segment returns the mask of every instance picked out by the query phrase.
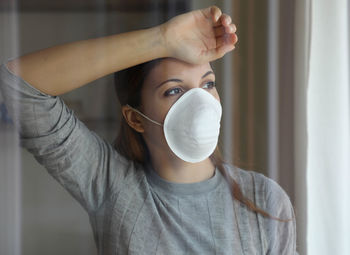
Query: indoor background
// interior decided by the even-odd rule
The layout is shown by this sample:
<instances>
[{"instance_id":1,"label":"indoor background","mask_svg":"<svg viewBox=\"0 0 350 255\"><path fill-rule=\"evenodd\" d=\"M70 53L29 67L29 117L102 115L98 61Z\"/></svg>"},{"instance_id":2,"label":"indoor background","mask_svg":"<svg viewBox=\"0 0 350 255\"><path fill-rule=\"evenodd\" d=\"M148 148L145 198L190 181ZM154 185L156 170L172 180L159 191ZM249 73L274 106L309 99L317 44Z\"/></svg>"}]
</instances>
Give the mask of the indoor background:
<instances>
[{"instance_id":1,"label":"indoor background","mask_svg":"<svg viewBox=\"0 0 350 255\"><path fill-rule=\"evenodd\" d=\"M290 197L296 212L299 254L350 254L350 222L348 215L350 208L350 153L349 30L349 3L345 0L220 0L215 1L203 0L62 0L58 1L30 0L2 0L0 4L0 63L33 51L63 43L149 27L163 22L177 14L215 4L231 16L237 27L238 42L235 50L213 64L223 106L223 116L220 143L225 159L241 168L260 172L278 182ZM31 255L50 254L97 254L88 217L83 209L35 160L28 152L18 146L18 138L0 95L0 255L15 254ZM87 126L112 143L117 133L120 114L120 109L114 92L113 79L111 75L62 96L66 103Z\"/></svg>"}]
</instances>

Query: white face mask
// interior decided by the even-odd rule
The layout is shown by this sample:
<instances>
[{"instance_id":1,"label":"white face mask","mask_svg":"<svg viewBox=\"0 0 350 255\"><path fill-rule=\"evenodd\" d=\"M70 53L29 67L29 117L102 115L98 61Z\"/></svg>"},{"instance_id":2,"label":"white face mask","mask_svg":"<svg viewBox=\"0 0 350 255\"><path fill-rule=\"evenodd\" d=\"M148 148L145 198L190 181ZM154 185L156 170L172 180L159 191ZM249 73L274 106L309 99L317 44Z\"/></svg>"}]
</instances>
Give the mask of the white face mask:
<instances>
[{"instance_id":1,"label":"white face mask","mask_svg":"<svg viewBox=\"0 0 350 255\"><path fill-rule=\"evenodd\" d=\"M202 161L210 156L215 150L218 140L220 129L220 123L222 112L221 104L216 98L202 88L195 88L188 91L175 102L170 109L167 114L163 124L157 122L151 119L136 109L135 109L127 105L145 118L155 124L162 126L167 143L174 154L183 160L189 162L194 163Z\"/></svg>"}]
</instances>

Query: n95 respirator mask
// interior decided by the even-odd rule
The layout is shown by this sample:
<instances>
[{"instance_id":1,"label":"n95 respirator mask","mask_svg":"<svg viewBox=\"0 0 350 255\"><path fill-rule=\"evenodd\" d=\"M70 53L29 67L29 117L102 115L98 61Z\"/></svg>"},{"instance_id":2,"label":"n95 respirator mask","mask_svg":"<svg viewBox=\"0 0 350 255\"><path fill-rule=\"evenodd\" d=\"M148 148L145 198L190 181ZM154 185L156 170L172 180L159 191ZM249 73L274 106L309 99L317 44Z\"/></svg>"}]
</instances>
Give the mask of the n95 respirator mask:
<instances>
[{"instance_id":1,"label":"n95 respirator mask","mask_svg":"<svg viewBox=\"0 0 350 255\"><path fill-rule=\"evenodd\" d=\"M163 127L164 135L168 145L174 154L181 159L188 162L194 163L202 161L210 156L214 151L217 145L220 129L220 122L222 114L222 108L220 103L213 95L201 88L194 88L183 94L172 106L169 110L166 116L163 124L153 120L141 112L128 105L131 108L145 118L153 123Z\"/></svg>"}]
</instances>

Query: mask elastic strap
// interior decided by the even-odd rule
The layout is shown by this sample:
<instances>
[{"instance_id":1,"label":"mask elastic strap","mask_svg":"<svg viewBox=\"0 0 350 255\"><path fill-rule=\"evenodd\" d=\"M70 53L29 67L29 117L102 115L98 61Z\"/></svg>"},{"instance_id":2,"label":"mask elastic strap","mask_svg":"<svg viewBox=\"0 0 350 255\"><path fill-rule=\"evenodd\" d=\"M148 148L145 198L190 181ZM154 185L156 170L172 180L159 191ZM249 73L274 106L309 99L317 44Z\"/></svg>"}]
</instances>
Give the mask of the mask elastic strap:
<instances>
[{"instance_id":1,"label":"mask elastic strap","mask_svg":"<svg viewBox=\"0 0 350 255\"><path fill-rule=\"evenodd\" d=\"M162 124L155 121L151 119L138 110L132 107L128 104L126 106L130 107L130 108L139 114L146 119L155 124L160 126L164 126Z\"/></svg>"}]
</instances>

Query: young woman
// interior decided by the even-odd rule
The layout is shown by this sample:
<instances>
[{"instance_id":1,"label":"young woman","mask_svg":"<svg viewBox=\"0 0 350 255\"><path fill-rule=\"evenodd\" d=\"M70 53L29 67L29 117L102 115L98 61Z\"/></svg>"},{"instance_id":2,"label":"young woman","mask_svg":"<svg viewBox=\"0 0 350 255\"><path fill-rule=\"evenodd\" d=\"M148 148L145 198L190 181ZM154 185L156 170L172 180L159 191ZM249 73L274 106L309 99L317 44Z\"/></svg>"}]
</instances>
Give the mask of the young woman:
<instances>
[{"instance_id":1,"label":"young woman","mask_svg":"<svg viewBox=\"0 0 350 255\"><path fill-rule=\"evenodd\" d=\"M89 215L99 254L296 254L296 237L294 213L288 196L274 181L258 173L243 170L223 163L216 147L219 133L221 114L220 99L215 87L215 75L211 69L210 62L233 50L237 40L236 29L228 15L222 14L218 7L214 6L180 15L157 27L116 35L65 44L35 52L10 61L1 66L1 89L7 107L20 132L21 142L49 172L82 205ZM115 73L115 86L122 108L121 128L114 147L89 130L72 113L58 96L111 73Z\"/></svg>"}]
</instances>

